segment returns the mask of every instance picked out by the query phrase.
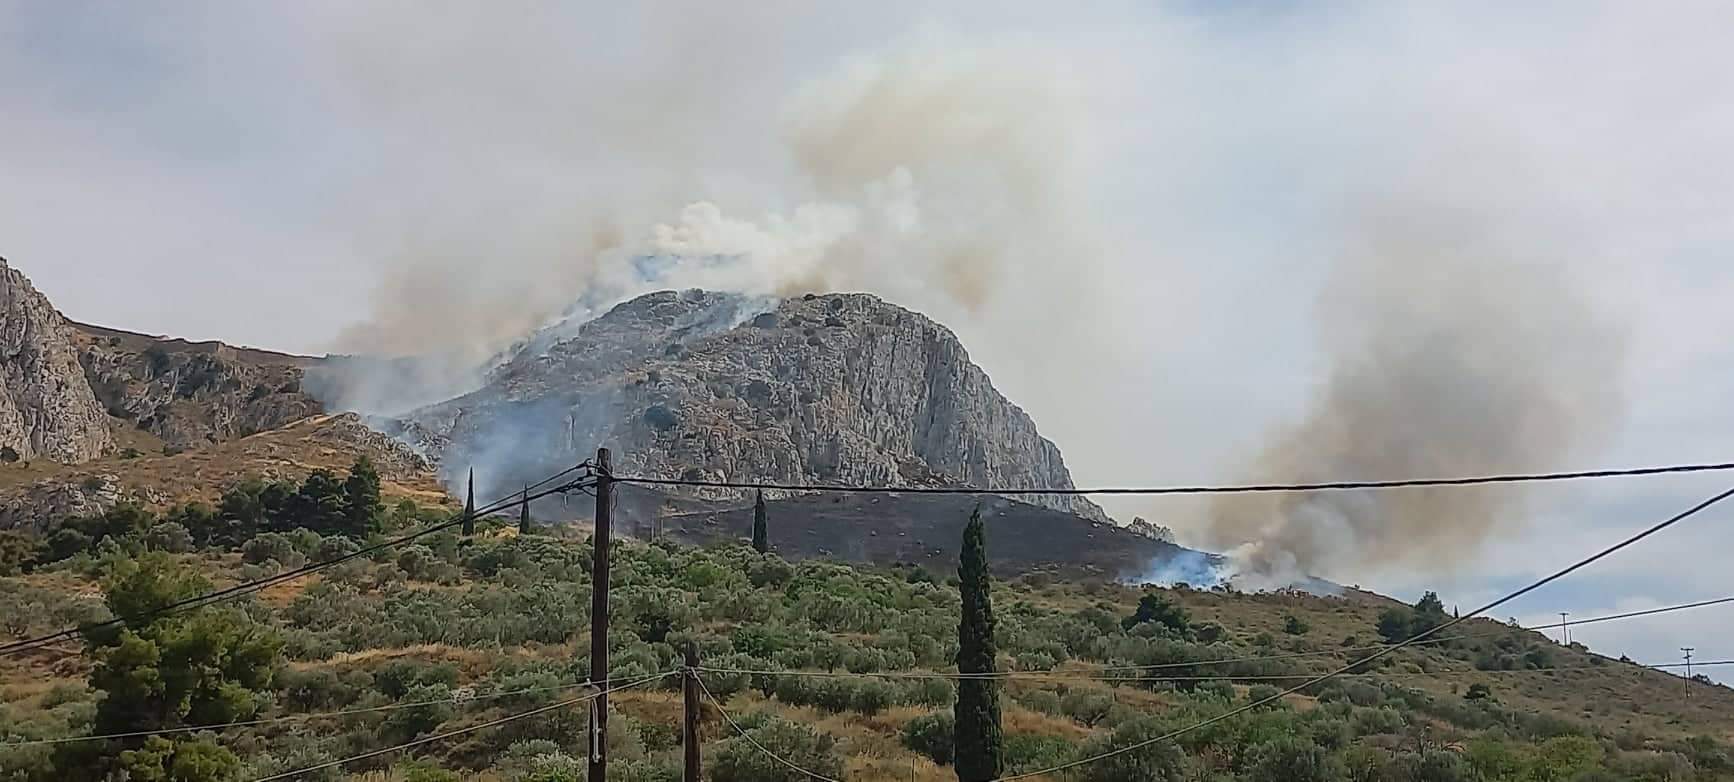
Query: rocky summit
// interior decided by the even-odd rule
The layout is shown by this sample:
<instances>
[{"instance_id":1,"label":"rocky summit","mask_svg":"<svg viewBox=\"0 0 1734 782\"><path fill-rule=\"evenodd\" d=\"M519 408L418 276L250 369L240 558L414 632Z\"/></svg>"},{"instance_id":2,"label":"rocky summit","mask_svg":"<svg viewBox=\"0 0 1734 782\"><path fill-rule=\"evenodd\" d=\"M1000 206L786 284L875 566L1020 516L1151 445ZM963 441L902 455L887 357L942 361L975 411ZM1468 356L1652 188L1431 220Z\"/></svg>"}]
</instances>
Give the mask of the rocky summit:
<instances>
[{"instance_id":1,"label":"rocky summit","mask_svg":"<svg viewBox=\"0 0 1734 782\"><path fill-rule=\"evenodd\" d=\"M24 275L0 258L0 455L10 461L37 459L74 463L96 458L112 450L114 443L104 409L97 401L81 369L72 330L64 318Z\"/></svg>"},{"instance_id":2,"label":"rocky summit","mask_svg":"<svg viewBox=\"0 0 1734 782\"><path fill-rule=\"evenodd\" d=\"M413 413L394 423L402 434L438 456L449 475L474 466L479 480L498 492L578 461L600 444L614 447L617 474L696 480L899 486L1072 487L1071 479L1057 446L1041 436L1030 416L999 393L949 329L919 314L864 294L809 295L781 300L690 290L656 292L625 302L597 319L539 334L495 370L481 390ZM1107 519L1100 507L1080 496L1046 496L1030 501L1097 521Z\"/></svg>"}]
</instances>

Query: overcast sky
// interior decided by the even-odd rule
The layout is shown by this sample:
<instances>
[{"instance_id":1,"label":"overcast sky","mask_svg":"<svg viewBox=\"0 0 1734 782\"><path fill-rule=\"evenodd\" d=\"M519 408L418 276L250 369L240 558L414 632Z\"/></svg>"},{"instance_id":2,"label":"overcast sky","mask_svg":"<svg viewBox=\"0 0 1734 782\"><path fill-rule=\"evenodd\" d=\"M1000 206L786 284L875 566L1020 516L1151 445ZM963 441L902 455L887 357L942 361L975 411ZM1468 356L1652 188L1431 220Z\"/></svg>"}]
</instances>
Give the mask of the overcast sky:
<instances>
[{"instance_id":1,"label":"overcast sky","mask_svg":"<svg viewBox=\"0 0 1734 782\"><path fill-rule=\"evenodd\" d=\"M911 4L752 3L750 10L659 4L232 3L0 3L0 251L73 318L130 329L302 352L435 349L466 340L491 350L610 277L623 249L692 247L751 256L752 288L865 288L949 323L1004 392L1030 412L1085 486L1256 480L1264 444L1313 409L1341 356L1330 286L1348 257L1393 223L1467 213L1464 235L1499 235L1514 264L1543 269L1539 291L1569 290L1602 331L1534 347L1605 358L1606 372L1545 385L1560 398L1617 397L1573 422L1583 430L1518 467L1537 470L1729 459L1733 432L1734 166L1727 3L1337 4L1302 11L1267 3L958 4L940 13ZM1734 475L1554 487L1529 494L1486 534L1425 564L1358 562L1325 575L1412 596L1427 587L1466 607L1711 495ZM1723 553L1734 549L1734 507L1709 513L1498 614L1540 620L1565 609L1581 616L1734 594ZM1703 657L1734 658L1733 607L1599 626L1574 634L1602 650L1660 662L1695 644ZM1129 500L1109 506L1197 533L1200 507ZM1503 322L1576 318L1546 294L1488 318L1491 343ZM1472 264L1447 269L1498 292L1503 271ZM903 208L919 192L919 227ZM1430 297L1405 290L1419 313Z\"/></svg>"}]
</instances>

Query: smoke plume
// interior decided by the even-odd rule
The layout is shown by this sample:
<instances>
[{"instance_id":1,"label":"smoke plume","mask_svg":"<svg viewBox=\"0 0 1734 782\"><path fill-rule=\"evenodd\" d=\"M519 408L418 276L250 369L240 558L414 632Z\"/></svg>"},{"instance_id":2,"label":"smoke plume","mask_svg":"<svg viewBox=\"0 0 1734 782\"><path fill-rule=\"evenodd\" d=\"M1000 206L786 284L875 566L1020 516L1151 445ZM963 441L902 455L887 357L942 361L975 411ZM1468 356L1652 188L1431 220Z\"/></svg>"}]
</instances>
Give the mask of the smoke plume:
<instances>
[{"instance_id":1,"label":"smoke plume","mask_svg":"<svg viewBox=\"0 0 1734 782\"><path fill-rule=\"evenodd\" d=\"M1614 430L1621 416L1622 333L1600 317L1577 289L1577 271L1552 248L1533 246L1480 205L1419 202L1394 196L1360 217L1318 303L1319 329L1331 370L1303 420L1281 432L1252 463L1252 474L1280 482L1326 482L1346 476L1375 480L1495 474L1561 465ZM1236 579L1253 586L1285 586L1312 576L1401 567L1442 571L1506 527L1521 525L1525 488L1504 485L1301 494L1229 495L1209 510L1208 542L1229 554Z\"/></svg>"},{"instance_id":2,"label":"smoke plume","mask_svg":"<svg viewBox=\"0 0 1734 782\"><path fill-rule=\"evenodd\" d=\"M607 206L578 204L569 216L488 214L501 227L484 248L472 232L432 244L420 238L379 287L373 316L343 333L338 346L345 353L407 357L387 364L351 361L318 386L334 405L370 413L396 413L430 401L430 388L448 396L475 388L488 369L540 327L562 332L632 297L660 289L705 288L763 298L840 290L869 290L947 321L988 318L1008 287L1075 292L1067 298L1087 299L1092 277L1051 261L1092 247L1090 218L1077 209L1078 176L1066 149L1088 146L1081 127L1087 114L1061 68L1037 46L969 46L928 34L845 63L792 86L761 130L775 142L782 165L763 172L794 206L757 210L725 204L752 201L727 195L685 202L657 197L638 182ZM658 182L677 153L654 144L656 136L625 148L657 163L643 179ZM693 141L677 135L666 142L678 146Z\"/></svg>"}]
</instances>

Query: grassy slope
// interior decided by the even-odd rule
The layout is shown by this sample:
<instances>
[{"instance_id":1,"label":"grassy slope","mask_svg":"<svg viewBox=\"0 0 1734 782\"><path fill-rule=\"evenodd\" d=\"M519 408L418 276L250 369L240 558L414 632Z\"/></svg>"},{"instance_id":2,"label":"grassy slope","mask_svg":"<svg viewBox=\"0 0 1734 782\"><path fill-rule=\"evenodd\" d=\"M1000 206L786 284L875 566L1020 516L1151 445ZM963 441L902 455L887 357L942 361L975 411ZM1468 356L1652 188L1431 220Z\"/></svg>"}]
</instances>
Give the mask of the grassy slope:
<instances>
[{"instance_id":1,"label":"grassy slope","mask_svg":"<svg viewBox=\"0 0 1734 782\"><path fill-rule=\"evenodd\" d=\"M1405 649L1378 673L1357 678L1425 689L1450 700L1476 682L1488 683L1504 707L1585 722L1610 735L1631 729L1659 738L1708 734L1724 740L1734 737L1734 690L1700 686L1691 700L1677 697L1682 682L1675 676L1641 669L1557 646L1538 634L1511 629L1497 622L1476 620L1467 632L1551 648L1556 666L1585 668L1566 672L1481 672L1446 648ZM1244 594L1183 590L1166 593L1187 608L1194 621L1223 624L1236 655L1334 650L1348 643L1374 643L1377 614L1392 603L1360 592L1336 599L1294 594ZM929 709L903 706L870 716L784 704L749 691L732 697L728 708L737 715L766 709L821 729L842 741L852 779L949 780L950 772L903 748L897 737L902 724ZM588 645L586 628L576 625L565 642L478 648L436 643L346 651L322 660L291 663L297 669L376 670L395 659L451 663L465 682L480 680L497 667L534 660L555 663L582 656ZM1115 700L1147 713L1160 713L1183 702L1185 695L1096 682L1031 680L1010 682L1005 719L1008 733L1034 733L1081 743L1095 732L1065 717L1041 713L1018 703L1031 690L1064 691L1078 689L1111 692ZM1002 624L1015 625L1020 603L1067 614L1099 606L1119 615L1131 614L1142 591L1113 585L1067 583L1034 576L1000 584L995 597ZM27 714L55 684L77 684L87 669L81 658L43 654L3 661L0 700ZM664 692L632 692L614 698L615 709L641 721L673 725L678 715L678 696ZM89 602L99 594L93 581L66 571L3 579L7 590L23 585ZM235 580L239 562L235 554L188 557L220 584ZM450 596L499 586L499 580L468 579L442 585L415 583L411 588ZM311 584L304 582L271 590L262 601L281 611ZM1295 670L1327 670L1352 657L1343 653L1295 663ZM1471 735L1435 719L1412 714L1418 722L1432 723L1441 742ZM1311 626L1305 635L1285 635L1283 624L1291 614ZM722 737L728 731L714 712L707 712L707 736ZM52 628L51 619L26 619L26 633ZM1068 671L1088 671L1097 665L1074 660L1061 666ZM726 636L732 624L711 622L704 631ZM461 716L453 724L469 724L500 711ZM1312 709L1314 700L1296 695L1293 708ZM390 773L380 772L366 778L394 779Z\"/></svg>"}]
</instances>

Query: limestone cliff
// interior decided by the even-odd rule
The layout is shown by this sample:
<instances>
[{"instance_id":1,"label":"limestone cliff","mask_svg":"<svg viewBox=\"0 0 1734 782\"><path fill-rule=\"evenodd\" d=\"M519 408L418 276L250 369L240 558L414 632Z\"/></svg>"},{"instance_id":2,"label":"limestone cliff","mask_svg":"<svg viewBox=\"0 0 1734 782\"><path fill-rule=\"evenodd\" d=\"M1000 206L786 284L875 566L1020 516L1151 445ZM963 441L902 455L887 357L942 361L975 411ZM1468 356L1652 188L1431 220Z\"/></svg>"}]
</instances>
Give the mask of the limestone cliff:
<instances>
[{"instance_id":1,"label":"limestone cliff","mask_svg":"<svg viewBox=\"0 0 1734 782\"><path fill-rule=\"evenodd\" d=\"M0 258L0 455L11 461L41 459L77 464L112 451L113 442L104 410L97 401L80 368L70 326L48 300L25 277Z\"/></svg>"},{"instance_id":2,"label":"limestone cliff","mask_svg":"<svg viewBox=\"0 0 1734 782\"><path fill-rule=\"evenodd\" d=\"M482 390L414 413L395 423L401 433L439 457L450 475L474 465L493 494L577 461L604 443L616 449L616 472L660 477L825 484L956 485L983 487L1068 487L1073 485L1058 448L1039 434L1031 417L1000 394L948 329L926 317L864 294L839 294L764 301L702 291L664 292L636 298L587 323L540 334L494 372ZM1079 496L1028 497L1031 502L1097 520L1107 518L1098 506Z\"/></svg>"},{"instance_id":3,"label":"limestone cliff","mask_svg":"<svg viewBox=\"0 0 1734 782\"><path fill-rule=\"evenodd\" d=\"M75 324L79 358L90 387L119 425L135 427L156 436L173 449L195 448L267 431L324 412L319 402L302 390L303 371L314 359L207 342L152 337L103 327Z\"/></svg>"}]
</instances>

